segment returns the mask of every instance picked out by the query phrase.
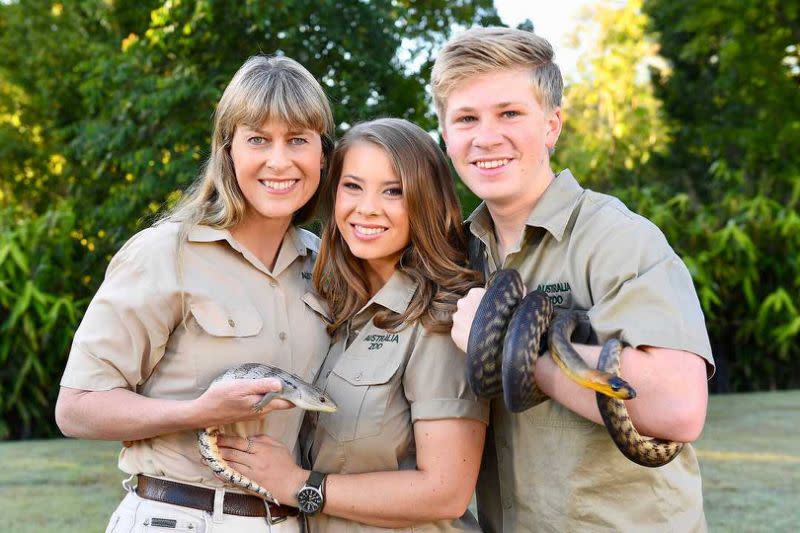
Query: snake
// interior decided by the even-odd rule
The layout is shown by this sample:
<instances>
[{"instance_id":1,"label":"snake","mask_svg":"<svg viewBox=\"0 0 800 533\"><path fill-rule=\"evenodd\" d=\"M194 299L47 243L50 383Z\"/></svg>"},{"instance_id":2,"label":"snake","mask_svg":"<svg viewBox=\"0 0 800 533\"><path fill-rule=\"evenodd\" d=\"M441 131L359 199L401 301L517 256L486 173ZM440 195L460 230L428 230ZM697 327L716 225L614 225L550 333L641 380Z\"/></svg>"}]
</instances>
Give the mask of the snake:
<instances>
[{"instance_id":1,"label":"snake","mask_svg":"<svg viewBox=\"0 0 800 533\"><path fill-rule=\"evenodd\" d=\"M241 379L257 379L270 377L279 379L282 384L282 391L266 393L252 408L254 412L259 412L274 398L284 399L303 409L322 412L336 412L337 406L329 395L320 389L304 381L297 376L273 366L256 363L245 363L227 369L213 380L209 387L222 382ZM278 505L278 500L266 489L231 467L220 455L217 441L220 431L219 426L210 426L197 431L198 448L203 462L219 477L233 485L255 494Z\"/></svg>"},{"instance_id":2,"label":"snake","mask_svg":"<svg viewBox=\"0 0 800 533\"><path fill-rule=\"evenodd\" d=\"M524 285L518 271L511 269L499 269L489 279L485 294L479 305L469 333L466 353L467 379L474 394L484 398L497 398L502 395L506 407L512 412L522 412L546 400L547 396L536 386L534 369L536 362L543 350L545 336L552 360L572 381L595 391L597 404L605 426L616 446L625 457L641 466L652 467L663 466L676 457L684 447L681 443L642 436L634 427L624 402L636 398L636 390L619 375L619 359L623 345L617 338L611 338L603 345L596 368L590 368L575 349L570 340L578 322L578 312L566 309L556 310L546 292L536 290L524 296Z\"/></svg>"}]
</instances>

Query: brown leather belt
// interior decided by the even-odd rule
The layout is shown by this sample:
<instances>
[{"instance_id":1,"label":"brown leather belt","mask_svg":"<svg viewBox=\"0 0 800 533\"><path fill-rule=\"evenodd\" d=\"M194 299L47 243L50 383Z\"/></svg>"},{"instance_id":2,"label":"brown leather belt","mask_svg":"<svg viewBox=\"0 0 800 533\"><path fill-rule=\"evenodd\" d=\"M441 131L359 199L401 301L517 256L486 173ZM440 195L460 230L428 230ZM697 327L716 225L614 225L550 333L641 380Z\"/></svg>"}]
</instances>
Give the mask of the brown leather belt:
<instances>
[{"instance_id":1,"label":"brown leather belt","mask_svg":"<svg viewBox=\"0 0 800 533\"><path fill-rule=\"evenodd\" d=\"M137 476L138 484L135 493L142 498L202 510L213 514L215 490L151 477L140 474ZM223 513L227 514L250 517L267 517L266 506L268 505L273 523L299 515L299 510L293 507L281 505L276 505L256 496L238 493L226 492L223 501Z\"/></svg>"}]
</instances>

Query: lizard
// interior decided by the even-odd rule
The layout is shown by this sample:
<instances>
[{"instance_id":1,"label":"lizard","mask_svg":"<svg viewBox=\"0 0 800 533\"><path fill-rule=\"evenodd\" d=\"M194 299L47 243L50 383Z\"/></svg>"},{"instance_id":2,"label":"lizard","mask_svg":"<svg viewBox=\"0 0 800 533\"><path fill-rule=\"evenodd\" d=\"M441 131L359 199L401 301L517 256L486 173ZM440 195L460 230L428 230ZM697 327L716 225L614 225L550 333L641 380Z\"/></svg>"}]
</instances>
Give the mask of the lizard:
<instances>
[{"instance_id":1,"label":"lizard","mask_svg":"<svg viewBox=\"0 0 800 533\"><path fill-rule=\"evenodd\" d=\"M303 409L324 412L336 412L336 404L325 392L302 380L298 376L269 365L254 363L244 363L228 369L212 381L209 387L221 382L238 379L257 379L271 377L279 379L282 383L282 391L266 393L261 400L253 405L253 410L258 413L270 401L277 398L284 399ZM232 484L254 493L267 500L279 504L276 498L267 490L232 468L228 464L219 454L217 439L220 432L218 426L211 426L197 431L198 445L203 462L219 477Z\"/></svg>"}]
</instances>

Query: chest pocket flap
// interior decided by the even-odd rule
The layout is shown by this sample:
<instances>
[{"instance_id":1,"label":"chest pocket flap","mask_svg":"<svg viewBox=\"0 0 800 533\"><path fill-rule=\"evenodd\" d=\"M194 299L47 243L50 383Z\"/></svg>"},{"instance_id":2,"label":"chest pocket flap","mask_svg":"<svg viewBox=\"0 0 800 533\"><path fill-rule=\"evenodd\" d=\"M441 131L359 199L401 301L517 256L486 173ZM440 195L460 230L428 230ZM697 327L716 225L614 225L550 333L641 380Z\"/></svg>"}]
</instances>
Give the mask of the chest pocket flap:
<instances>
[{"instance_id":1,"label":"chest pocket flap","mask_svg":"<svg viewBox=\"0 0 800 533\"><path fill-rule=\"evenodd\" d=\"M399 350L387 350L383 354L379 349L367 356L350 356L346 354L338 361L333 370L334 373L352 385L361 386L384 384L389 381L398 369L403 358L403 353Z\"/></svg>"},{"instance_id":2,"label":"chest pocket flap","mask_svg":"<svg viewBox=\"0 0 800 533\"><path fill-rule=\"evenodd\" d=\"M259 334L263 326L262 318L254 306L248 302L240 300L234 304L227 305L209 298L192 298L189 305L191 314L203 330L210 335L217 337L247 337Z\"/></svg>"}]
</instances>

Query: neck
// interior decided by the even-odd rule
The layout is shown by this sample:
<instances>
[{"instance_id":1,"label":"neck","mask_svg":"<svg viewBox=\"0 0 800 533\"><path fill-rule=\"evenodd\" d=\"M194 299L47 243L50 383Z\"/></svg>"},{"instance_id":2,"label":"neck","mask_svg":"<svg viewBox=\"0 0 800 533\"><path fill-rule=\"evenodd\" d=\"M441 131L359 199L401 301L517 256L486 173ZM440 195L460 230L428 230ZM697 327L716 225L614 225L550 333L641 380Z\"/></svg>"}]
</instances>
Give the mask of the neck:
<instances>
[{"instance_id":1,"label":"neck","mask_svg":"<svg viewBox=\"0 0 800 533\"><path fill-rule=\"evenodd\" d=\"M389 280L396 270L397 258L370 260L364 261L365 269L370 292L370 297L374 296Z\"/></svg>"},{"instance_id":2,"label":"neck","mask_svg":"<svg viewBox=\"0 0 800 533\"><path fill-rule=\"evenodd\" d=\"M244 218L230 230L232 236L268 268L273 269L285 234L291 222L291 217L273 219L250 215L246 214Z\"/></svg>"},{"instance_id":3,"label":"neck","mask_svg":"<svg viewBox=\"0 0 800 533\"><path fill-rule=\"evenodd\" d=\"M494 229L497 242L500 264L504 262L509 250L516 245L521 237L528 218L544 192L551 183L555 177L548 167L545 174L533 180L530 188L525 195L502 202L487 201L486 204L494 225Z\"/></svg>"}]
</instances>

